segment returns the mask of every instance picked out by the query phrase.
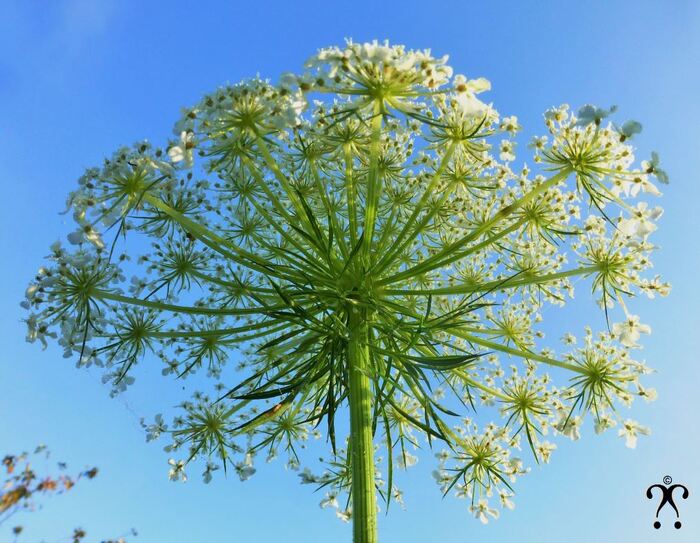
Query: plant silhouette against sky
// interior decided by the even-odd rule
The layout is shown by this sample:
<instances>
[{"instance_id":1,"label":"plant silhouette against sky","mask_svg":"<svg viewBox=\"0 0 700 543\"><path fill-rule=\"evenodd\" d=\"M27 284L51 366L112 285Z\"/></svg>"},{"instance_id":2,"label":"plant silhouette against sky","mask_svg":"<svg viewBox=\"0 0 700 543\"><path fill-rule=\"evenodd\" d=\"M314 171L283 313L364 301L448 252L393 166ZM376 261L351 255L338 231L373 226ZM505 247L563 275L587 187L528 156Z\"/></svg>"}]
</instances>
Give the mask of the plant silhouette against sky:
<instances>
[{"instance_id":1,"label":"plant silhouette against sky","mask_svg":"<svg viewBox=\"0 0 700 543\"><path fill-rule=\"evenodd\" d=\"M547 463L559 433L577 440L584 417L591 416L597 433L615 427L631 448L649 430L618 412L639 396L652 401L656 393L638 382L649 369L632 355L640 336L651 331L625 306L632 296L666 294L670 287L650 272L651 234L662 211L643 200L660 194L655 181L668 182L656 155L637 165L630 142L642 129L635 120L616 125L607 119L614 111L587 105L574 114L566 105L544 112L547 135L532 139L530 167L514 167L518 118L502 116L476 96L490 88L488 80L454 76L446 58L387 44L348 42L344 48L323 49L309 61L302 75L284 74L277 85L257 78L221 88L184 111L164 149L142 142L120 149L100 167L88 169L67 202L78 227L68 237L71 250L57 242L27 292L28 340L43 342L53 337L80 366L99 365L116 395L133 382L139 362L162 359L164 376L175 379L206 372L212 387L185 400L168 424L160 414L146 426L149 440L168 434L172 479L184 479L186 464L201 457L206 462L205 481L218 469L234 470L243 481L255 472L255 457L284 455L303 481L325 489L322 504L353 523L354 542L376 542L377 502L402 501L395 475L417 461L417 448L432 447L438 459L434 475L443 493L466 497L475 516L484 522L500 513L495 504L512 508L512 482L527 470L523 457ZM585 279L601 308L601 331L564 335L562 352L540 346L542 308L571 300L577 279ZM300 453L313 436L327 440L329 456L320 467Z\"/></svg>"}]
</instances>

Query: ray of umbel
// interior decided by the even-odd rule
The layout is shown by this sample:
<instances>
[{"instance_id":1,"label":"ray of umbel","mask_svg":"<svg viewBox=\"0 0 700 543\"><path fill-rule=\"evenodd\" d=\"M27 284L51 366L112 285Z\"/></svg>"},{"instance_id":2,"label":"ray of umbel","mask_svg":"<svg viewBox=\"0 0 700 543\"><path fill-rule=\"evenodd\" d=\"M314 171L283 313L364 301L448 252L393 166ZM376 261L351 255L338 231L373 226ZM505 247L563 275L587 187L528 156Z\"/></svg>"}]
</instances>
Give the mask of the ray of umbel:
<instances>
[{"instance_id":1,"label":"ray of umbel","mask_svg":"<svg viewBox=\"0 0 700 543\"><path fill-rule=\"evenodd\" d=\"M640 336L651 330L626 308L632 296L666 294L670 286L648 273L653 246L648 240L662 211L641 198L660 195L654 180L668 182L656 155L637 166L630 141L642 128L633 120L618 126L606 121L612 111L584 105L575 115L566 105L545 112L547 135L531 141L533 170L514 167L518 118L501 116L477 97L491 87L487 80L453 76L446 59L384 43L349 44L322 50L308 62L303 75L285 74L277 85L256 78L218 89L184 112L175 127L176 138L162 150L144 142L120 149L100 167L88 169L67 201L78 226L68 237L73 250L56 243L26 293L28 341L54 340L82 366L98 365L116 395L130 385L141 361L162 362L164 376L177 379L204 372L212 387L184 401L170 423L160 415L145 425L149 440L168 435L171 480L185 479L186 464L203 458L207 482L220 467L244 480L254 474L257 455L284 456L303 481L323 489L322 505L352 524L355 543L375 542L378 504L403 501L396 477L418 460L417 449L433 448L439 461L434 475L443 493L468 498L472 513L484 523L512 505L512 481L525 472L523 451L537 462L548 462L558 434L577 439L585 416L592 418L597 433L615 427L631 448L648 429L618 413L638 396L651 401L656 393L638 382L649 369L632 357ZM579 279L600 303L602 332L563 336L564 353L540 346L542 308L568 302ZM302 453L311 437L325 437L329 452L320 467ZM234 351L239 353L235 367L224 367Z\"/></svg>"}]
</instances>

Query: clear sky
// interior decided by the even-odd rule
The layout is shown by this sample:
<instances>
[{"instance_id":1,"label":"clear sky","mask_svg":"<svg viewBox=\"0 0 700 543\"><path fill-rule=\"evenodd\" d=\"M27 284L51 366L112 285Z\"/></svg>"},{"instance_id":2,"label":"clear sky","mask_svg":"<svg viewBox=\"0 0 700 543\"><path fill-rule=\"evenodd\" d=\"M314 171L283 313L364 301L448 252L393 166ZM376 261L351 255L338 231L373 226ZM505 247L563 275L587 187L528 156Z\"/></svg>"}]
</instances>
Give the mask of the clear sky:
<instances>
[{"instance_id":1,"label":"clear sky","mask_svg":"<svg viewBox=\"0 0 700 543\"><path fill-rule=\"evenodd\" d=\"M80 523L96 541L136 527L142 543L282 541L295 542L350 541L350 528L317 506L319 499L280 463L264 466L248 482L219 478L206 487L194 471L188 484L167 481L167 456L158 444L147 444L137 419L151 416L178 396L154 370L140 375L135 386L121 399L111 400L97 373L76 370L55 345L45 351L24 342L23 311L18 307L27 283L48 251L49 244L70 231L62 212L65 198L84 168L98 163L117 146L144 138L161 143L168 137L180 110L220 84L259 74L274 79L282 72L297 70L318 47L378 38L447 55L458 73L489 78L494 88L487 96L503 114L517 114L528 135L543 132L541 112L558 103L619 105L621 118L641 120L645 128L637 142L641 155L657 149L672 179L661 202L666 211L654 240L660 247L655 268L674 284L671 296L651 304L639 299L634 308L653 329L642 357L659 372L646 382L658 389L660 399L649 407L636 402L634 416L654 430L631 451L614 434L595 436L589 427L580 442L562 442L550 463L518 481L517 508L485 527L472 518L464 501L442 498L430 475L432 460L428 453L404 481L407 511L396 510L379 521L382 541L499 542L522 541L584 543L611 541L700 542L699 413L700 281L700 176L694 164L700 155L700 3L635 1L415 1L238 1L2 0L0 4L0 177L4 206L0 218L0 455L44 443L76 469L92 463L102 468L99 477L46 504L41 512L17 520L29 526L26 541L58 541ZM645 487L667 474L690 487L691 497L680 505L683 529L652 529L656 503L644 498Z\"/></svg>"}]
</instances>

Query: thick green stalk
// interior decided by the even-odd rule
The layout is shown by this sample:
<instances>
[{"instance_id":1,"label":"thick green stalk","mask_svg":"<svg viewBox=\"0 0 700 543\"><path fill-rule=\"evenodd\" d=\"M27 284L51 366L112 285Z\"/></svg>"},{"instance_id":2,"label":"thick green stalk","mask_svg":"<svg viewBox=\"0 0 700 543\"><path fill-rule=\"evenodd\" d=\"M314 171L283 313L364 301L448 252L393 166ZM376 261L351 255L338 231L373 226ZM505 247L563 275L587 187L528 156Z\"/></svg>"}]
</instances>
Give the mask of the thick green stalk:
<instances>
[{"instance_id":1,"label":"thick green stalk","mask_svg":"<svg viewBox=\"0 0 700 543\"><path fill-rule=\"evenodd\" d=\"M372 394L370 376L370 361L368 339L368 327L365 309L352 308L350 313L349 324L350 335L347 352L348 358L349 399L351 432L352 503L353 535L353 543L374 543L378 542L376 525L377 517L375 483L373 436L372 431Z\"/></svg>"}]
</instances>

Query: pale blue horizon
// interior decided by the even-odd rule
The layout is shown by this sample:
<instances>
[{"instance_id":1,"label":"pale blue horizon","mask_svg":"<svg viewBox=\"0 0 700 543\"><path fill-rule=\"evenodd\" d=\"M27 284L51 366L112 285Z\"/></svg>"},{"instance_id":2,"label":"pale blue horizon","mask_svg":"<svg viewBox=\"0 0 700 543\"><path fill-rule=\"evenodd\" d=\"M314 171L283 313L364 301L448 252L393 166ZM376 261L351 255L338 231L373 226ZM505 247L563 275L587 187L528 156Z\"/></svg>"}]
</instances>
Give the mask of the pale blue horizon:
<instances>
[{"instance_id":1,"label":"pale blue horizon","mask_svg":"<svg viewBox=\"0 0 700 543\"><path fill-rule=\"evenodd\" d=\"M448 55L457 72L490 78L494 89L486 96L502 114L517 114L527 134L542 133L542 111L559 103L618 105L621 117L641 120L645 130L636 140L641 156L657 149L672 180L660 202L666 211L653 241L660 246L655 269L674 285L668 299L635 302L635 309L653 329L642 356L658 372L646 381L660 392L655 404L636 403L633 416L654 430L632 451L613 432L597 437L589 427L579 442L561 442L549 465L537 466L517 483L516 507L485 527L471 516L466 501L442 497L430 475L434 462L427 450L416 468L403 477L407 510L380 516L381 541L500 542L513 541L595 543L607 541L688 542L700 541L700 474L698 468L700 394L698 372L700 294L698 289L700 184L691 164L700 150L700 63L700 4L693 2L571 2L332 2L260 0L254 3L204 1L199 3L65 0L46 2L4 0L0 32L0 180L7 208L0 218L0 290L3 357L0 363L0 455L48 444L56 460L65 460L76 469L96 464L102 472L67 495L47 501L41 511L16 518L27 527L25 541L66 541L74 526L86 528L89 542L113 537L134 526L140 534L135 543L279 541L306 543L350 540L350 527L317 506L320 498L280 464L262 465L255 477L244 483L220 477L205 486L195 469L186 484L168 482L167 455L160 444L147 443L137 420L160 412L163 402L177 402L177 391L165 386L159 368L145 369L128 395L112 401L98 374L76 369L54 344L45 349L25 343L20 303L27 283L41 263L50 243L70 232L70 218L59 214L83 169L99 162L118 146L145 138L163 143L181 109L219 85L259 74L273 79L285 71L296 71L320 47L342 43L345 38L363 41L378 39ZM656 504L644 497L645 488L668 474L691 489L690 499L679 504L683 529L652 529ZM588 314L601 326L600 315L592 306ZM558 325L547 324L554 340ZM0 542L10 533L3 525ZM528 160L522 144L520 162Z\"/></svg>"}]
</instances>

